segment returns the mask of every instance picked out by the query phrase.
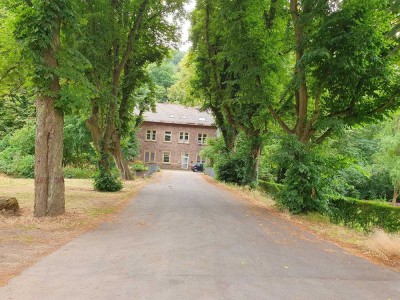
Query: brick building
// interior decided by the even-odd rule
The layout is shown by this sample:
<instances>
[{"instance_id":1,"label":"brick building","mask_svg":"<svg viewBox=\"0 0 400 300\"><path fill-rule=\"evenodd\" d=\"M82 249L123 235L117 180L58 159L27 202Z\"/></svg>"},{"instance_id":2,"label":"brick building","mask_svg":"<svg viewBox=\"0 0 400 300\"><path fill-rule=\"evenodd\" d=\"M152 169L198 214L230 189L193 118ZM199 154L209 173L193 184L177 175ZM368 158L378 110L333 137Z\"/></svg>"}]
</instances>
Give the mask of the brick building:
<instances>
[{"instance_id":1,"label":"brick building","mask_svg":"<svg viewBox=\"0 0 400 300\"><path fill-rule=\"evenodd\" d=\"M183 106L178 104L158 103L156 107L156 112L146 112L144 115L144 121L138 132L138 138L140 146L140 159L147 164L156 164L162 168L175 169L189 169L192 164L196 162L205 162L205 159L201 157L200 152L206 143L207 139L216 135L217 128L213 125L214 121L212 115L206 112L201 112L196 108Z\"/></svg>"}]
</instances>

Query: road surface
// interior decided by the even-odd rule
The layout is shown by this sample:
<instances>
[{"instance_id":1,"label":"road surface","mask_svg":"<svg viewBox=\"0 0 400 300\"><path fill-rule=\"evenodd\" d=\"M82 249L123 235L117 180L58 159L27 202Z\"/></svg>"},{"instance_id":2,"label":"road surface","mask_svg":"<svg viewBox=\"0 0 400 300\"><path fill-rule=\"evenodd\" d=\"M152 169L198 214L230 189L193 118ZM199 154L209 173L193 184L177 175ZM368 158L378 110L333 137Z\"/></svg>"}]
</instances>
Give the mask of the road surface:
<instances>
[{"instance_id":1,"label":"road surface","mask_svg":"<svg viewBox=\"0 0 400 300\"><path fill-rule=\"evenodd\" d=\"M9 285L0 289L0 299L173 299L246 299L400 299L400 274L377 266L364 259L350 255L336 246L318 239L263 209L234 197L229 193L207 182L201 174L176 171L163 171L154 182L146 186L121 214L117 222L109 223L72 241L26 270L19 276L10 281Z\"/></svg>"}]
</instances>

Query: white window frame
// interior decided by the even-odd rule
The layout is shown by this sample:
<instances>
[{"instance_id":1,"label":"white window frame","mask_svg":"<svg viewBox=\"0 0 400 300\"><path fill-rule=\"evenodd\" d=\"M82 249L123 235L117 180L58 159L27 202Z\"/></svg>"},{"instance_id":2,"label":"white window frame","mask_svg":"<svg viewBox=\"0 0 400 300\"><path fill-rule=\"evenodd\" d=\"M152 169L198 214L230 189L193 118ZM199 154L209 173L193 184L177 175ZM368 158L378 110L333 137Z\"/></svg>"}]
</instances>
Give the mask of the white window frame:
<instances>
[{"instance_id":1,"label":"white window frame","mask_svg":"<svg viewBox=\"0 0 400 300\"><path fill-rule=\"evenodd\" d=\"M157 135L157 131L152 129L148 129L147 131L146 129L146 133L145 140L148 141L156 141ZM148 137L149 133L150 135L150 140Z\"/></svg>"},{"instance_id":2,"label":"white window frame","mask_svg":"<svg viewBox=\"0 0 400 300\"><path fill-rule=\"evenodd\" d=\"M206 164L206 159L202 158L199 153L196 155L196 163L199 163Z\"/></svg>"},{"instance_id":3,"label":"white window frame","mask_svg":"<svg viewBox=\"0 0 400 300\"><path fill-rule=\"evenodd\" d=\"M182 143L189 144L190 138L190 133L188 132L179 132L179 143ZM183 137L183 139L181 139L181 134ZM186 137L187 135L187 139L186 141Z\"/></svg>"},{"instance_id":4,"label":"white window frame","mask_svg":"<svg viewBox=\"0 0 400 300\"><path fill-rule=\"evenodd\" d=\"M164 142L169 142L168 143L172 142L172 131L164 131ZM166 139L167 136L169 136L170 140L168 141ZM168 133L170 134L167 134Z\"/></svg>"},{"instance_id":5,"label":"white window frame","mask_svg":"<svg viewBox=\"0 0 400 300\"><path fill-rule=\"evenodd\" d=\"M146 163L155 163L156 161L156 151L150 151L146 150L145 152L144 150L144 160L142 160ZM151 158L151 154L154 154L154 159L152 162ZM146 156L147 152L148 154L149 161L146 161Z\"/></svg>"},{"instance_id":6,"label":"white window frame","mask_svg":"<svg viewBox=\"0 0 400 300\"><path fill-rule=\"evenodd\" d=\"M163 152L162 163L165 164L171 164L171 152L169 151L165 151ZM168 162L165 161L165 154L168 154Z\"/></svg>"},{"instance_id":7,"label":"white window frame","mask_svg":"<svg viewBox=\"0 0 400 300\"><path fill-rule=\"evenodd\" d=\"M198 144L201 145L206 145L208 136L206 133L198 133Z\"/></svg>"}]
</instances>

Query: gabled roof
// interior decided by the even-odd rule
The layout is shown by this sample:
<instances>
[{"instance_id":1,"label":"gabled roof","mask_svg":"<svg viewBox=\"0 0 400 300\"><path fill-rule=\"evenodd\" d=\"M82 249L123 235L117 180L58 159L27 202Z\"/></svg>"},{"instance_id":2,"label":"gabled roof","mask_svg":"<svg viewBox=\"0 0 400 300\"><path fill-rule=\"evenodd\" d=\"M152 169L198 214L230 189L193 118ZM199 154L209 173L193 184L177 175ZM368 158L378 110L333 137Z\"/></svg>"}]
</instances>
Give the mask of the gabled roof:
<instances>
[{"instance_id":1,"label":"gabled roof","mask_svg":"<svg viewBox=\"0 0 400 300\"><path fill-rule=\"evenodd\" d=\"M156 112L154 113L150 111L143 113L144 121L151 122L175 124L196 125L209 126L213 126L214 122L214 118L210 113L202 111L195 107L186 107L182 105L178 104L164 103L156 103Z\"/></svg>"}]
</instances>

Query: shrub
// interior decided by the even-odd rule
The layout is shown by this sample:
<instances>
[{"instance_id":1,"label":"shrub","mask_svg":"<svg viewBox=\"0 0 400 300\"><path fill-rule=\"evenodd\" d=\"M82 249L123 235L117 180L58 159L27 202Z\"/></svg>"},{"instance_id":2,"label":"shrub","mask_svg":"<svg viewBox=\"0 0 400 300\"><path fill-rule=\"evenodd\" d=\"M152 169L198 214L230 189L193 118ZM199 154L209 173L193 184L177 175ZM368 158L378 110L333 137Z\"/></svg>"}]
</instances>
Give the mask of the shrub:
<instances>
[{"instance_id":1,"label":"shrub","mask_svg":"<svg viewBox=\"0 0 400 300\"><path fill-rule=\"evenodd\" d=\"M273 182L269 182L261 180L259 180L259 188L264 191L273 196L276 196L284 186L281 184L280 184Z\"/></svg>"},{"instance_id":2,"label":"shrub","mask_svg":"<svg viewBox=\"0 0 400 300\"><path fill-rule=\"evenodd\" d=\"M67 178L87 179L92 178L94 173L93 168L92 170L91 166L86 166L85 168L81 167L70 166L66 166L65 168L64 166L64 177Z\"/></svg>"},{"instance_id":3,"label":"shrub","mask_svg":"<svg viewBox=\"0 0 400 300\"><path fill-rule=\"evenodd\" d=\"M331 178L334 171L340 164L322 151L325 150L313 145L306 145L298 141L295 136L288 136L282 142L279 150L274 158L278 163L281 169L285 170L285 178L283 181L284 185L277 195L277 200L292 213L305 213L311 211L325 212L328 208L329 195L332 194L331 187Z\"/></svg>"},{"instance_id":4,"label":"shrub","mask_svg":"<svg viewBox=\"0 0 400 300\"><path fill-rule=\"evenodd\" d=\"M96 155L94 149L91 144L92 140L88 129L84 121L81 117L77 116L66 116L65 120L64 129L63 142L64 140L63 161L63 165L84 165L92 162L96 160Z\"/></svg>"},{"instance_id":5,"label":"shrub","mask_svg":"<svg viewBox=\"0 0 400 300\"><path fill-rule=\"evenodd\" d=\"M148 167L145 166L143 162L139 161L137 161L133 162L130 166L135 172L143 172L148 170Z\"/></svg>"},{"instance_id":6,"label":"shrub","mask_svg":"<svg viewBox=\"0 0 400 300\"><path fill-rule=\"evenodd\" d=\"M103 172L99 172L94 178L94 187L97 191L106 192L114 192L119 191L123 188L123 184L119 177L114 174L110 173Z\"/></svg>"},{"instance_id":7,"label":"shrub","mask_svg":"<svg viewBox=\"0 0 400 300\"><path fill-rule=\"evenodd\" d=\"M247 167L247 165L243 158L232 155L223 160L218 161L215 165L216 177L219 180L224 182L235 183L242 185L248 184L245 170Z\"/></svg>"},{"instance_id":8,"label":"shrub","mask_svg":"<svg viewBox=\"0 0 400 300\"><path fill-rule=\"evenodd\" d=\"M253 171L254 160L251 154L251 143L254 142L242 133L240 133L237 140L234 151L229 151L224 145L222 138L212 139L209 140L209 145L206 149L202 151L202 155L210 159L214 162L213 166L216 174L216 178L221 181L243 185L249 185L253 186L255 182Z\"/></svg>"},{"instance_id":9,"label":"shrub","mask_svg":"<svg viewBox=\"0 0 400 300\"><path fill-rule=\"evenodd\" d=\"M330 210L329 215L332 222L343 224L347 226L368 231L372 230L374 227L378 227L390 232L400 232L400 207L396 207L380 201L368 201L349 198L339 197L330 199Z\"/></svg>"},{"instance_id":10,"label":"shrub","mask_svg":"<svg viewBox=\"0 0 400 300\"><path fill-rule=\"evenodd\" d=\"M34 178L34 156L32 155L27 155L22 157L16 162L15 169L15 173L23 177L28 178Z\"/></svg>"},{"instance_id":11,"label":"shrub","mask_svg":"<svg viewBox=\"0 0 400 300\"><path fill-rule=\"evenodd\" d=\"M33 178L34 174L34 155L35 133L35 125L32 121L26 123L24 127L15 131L3 138L0 142L0 172L10 175Z\"/></svg>"}]
</instances>

